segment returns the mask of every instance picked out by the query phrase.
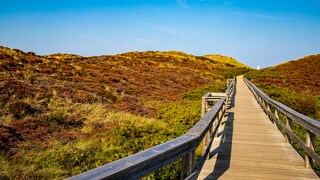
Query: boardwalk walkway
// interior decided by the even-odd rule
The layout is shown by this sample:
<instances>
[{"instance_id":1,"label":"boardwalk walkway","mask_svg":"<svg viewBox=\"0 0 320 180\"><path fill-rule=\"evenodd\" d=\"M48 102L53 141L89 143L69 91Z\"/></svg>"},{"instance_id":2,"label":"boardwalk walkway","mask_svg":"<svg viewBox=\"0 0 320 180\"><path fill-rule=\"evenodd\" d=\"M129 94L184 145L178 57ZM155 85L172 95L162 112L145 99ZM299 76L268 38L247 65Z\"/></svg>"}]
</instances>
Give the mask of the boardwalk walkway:
<instances>
[{"instance_id":1,"label":"boardwalk walkway","mask_svg":"<svg viewBox=\"0 0 320 180\"><path fill-rule=\"evenodd\" d=\"M224 119L219 131L219 137L215 138L211 151L209 160L207 160L200 174L198 179L286 179L319 179L317 175L310 169L304 168L304 161L292 147L286 142L283 136L267 117L256 101L241 77L238 77L235 97L233 101L232 106L228 111L228 116Z\"/></svg>"}]
</instances>

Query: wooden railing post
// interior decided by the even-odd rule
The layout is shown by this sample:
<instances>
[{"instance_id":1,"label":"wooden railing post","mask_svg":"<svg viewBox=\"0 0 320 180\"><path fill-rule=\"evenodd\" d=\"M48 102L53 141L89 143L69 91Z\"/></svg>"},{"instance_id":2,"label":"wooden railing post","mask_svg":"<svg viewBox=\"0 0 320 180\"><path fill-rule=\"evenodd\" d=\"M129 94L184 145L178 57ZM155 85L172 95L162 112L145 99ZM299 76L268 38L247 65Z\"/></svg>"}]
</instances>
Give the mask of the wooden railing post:
<instances>
[{"instance_id":1,"label":"wooden railing post","mask_svg":"<svg viewBox=\"0 0 320 180\"><path fill-rule=\"evenodd\" d=\"M203 117L204 116L206 112L206 107L207 109L206 105L207 107L206 98L204 97L202 97L202 108L201 117Z\"/></svg>"},{"instance_id":2,"label":"wooden railing post","mask_svg":"<svg viewBox=\"0 0 320 180\"><path fill-rule=\"evenodd\" d=\"M205 152L207 147L210 140L210 134L208 134L208 131L203 139L202 144L202 149L203 153ZM202 108L201 117L204 117L205 113L206 115L207 102L206 97L202 97Z\"/></svg>"},{"instance_id":3,"label":"wooden railing post","mask_svg":"<svg viewBox=\"0 0 320 180\"><path fill-rule=\"evenodd\" d=\"M261 101L262 107L267 106L265 104L265 100L263 99L261 99Z\"/></svg>"},{"instance_id":4,"label":"wooden railing post","mask_svg":"<svg viewBox=\"0 0 320 180\"><path fill-rule=\"evenodd\" d=\"M268 103L266 106L267 112L271 112L270 105Z\"/></svg>"},{"instance_id":5,"label":"wooden railing post","mask_svg":"<svg viewBox=\"0 0 320 180\"><path fill-rule=\"evenodd\" d=\"M312 149L314 152L315 146L316 137L312 132L311 133L308 129L306 132L306 145ZM311 157L306 154L305 155L305 167L308 168L312 168L314 166L313 159Z\"/></svg>"},{"instance_id":6,"label":"wooden railing post","mask_svg":"<svg viewBox=\"0 0 320 180\"><path fill-rule=\"evenodd\" d=\"M182 158L182 163L181 180L182 180L189 176L193 171L194 170L195 156L195 150L191 152L190 152L185 156Z\"/></svg>"},{"instance_id":7,"label":"wooden railing post","mask_svg":"<svg viewBox=\"0 0 320 180\"><path fill-rule=\"evenodd\" d=\"M271 113L271 109L269 104L267 104L266 107L266 114L268 117L270 121L274 123L274 121L270 115L268 114Z\"/></svg>"},{"instance_id":8,"label":"wooden railing post","mask_svg":"<svg viewBox=\"0 0 320 180\"><path fill-rule=\"evenodd\" d=\"M216 122L216 126L219 126L220 124L220 122L223 117L223 113L224 109L223 111L223 106L222 106L218 113L217 118L215 121ZM219 133L218 135L218 131L216 131L214 135L216 137L218 137Z\"/></svg>"},{"instance_id":9,"label":"wooden railing post","mask_svg":"<svg viewBox=\"0 0 320 180\"><path fill-rule=\"evenodd\" d=\"M264 100L260 95L260 103L263 108L264 105Z\"/></svg>"},{"instance_id":10,"label":"wooden railing post","mask_svg":"<svg viewBox=\"0 0 320 180\"><path fill-rule=\"evenodd\" d=\"M276 118L276 120L274 120L274 125L277 126L277 121L281 120L280 119L280 115L278 110L276 109L275 108L275 113L274 114Z\"/></svg>"},{"instance_id":11,"label":"wooden railing post","mask_svg":"<svg viewBox=\"0 0 320 180\"><path fill-rule=\"evenodd\" d=\"M292 120L288 117L286 115L286 126L292 133ZM290 142L290 138L288 134L286 133L285 132L286 142L290 143L288 142Z\"/></svg>"},{"instance_id":12,"label":"wooden railing post","mask_svg":"<svg viewBox=\"0 0 320 180\"><path fill-rule=\"evenodd\" d=\"M227 95L226 97L226 101L223 106L223 112L227 110L228 109L229 101L229 96Z\"/></svg>"},{"instance_id":13,"label":"wooden railing post","mask_svg":"<svg viewBox=\"0 0 320 180\"><path fill-rule=\"evenodd\" d=\"M259 98L261 98L258 94L257 99L258 103L261 104L261 99Z\"/></svg>"},{"instance_id":14,"label":"wooden railing post","mask_svg":"<svg viewBox=\"0 0 320 180\"><path fill-rule=\"evenodd\" d=\"M206 150L208 145L209 145L210 139L211 134L209 130L204 137L202 143L202 151L204 154ZM206 157L206 159L210 158L208 157L210 156Z\"/></svg>"}]
</instances>

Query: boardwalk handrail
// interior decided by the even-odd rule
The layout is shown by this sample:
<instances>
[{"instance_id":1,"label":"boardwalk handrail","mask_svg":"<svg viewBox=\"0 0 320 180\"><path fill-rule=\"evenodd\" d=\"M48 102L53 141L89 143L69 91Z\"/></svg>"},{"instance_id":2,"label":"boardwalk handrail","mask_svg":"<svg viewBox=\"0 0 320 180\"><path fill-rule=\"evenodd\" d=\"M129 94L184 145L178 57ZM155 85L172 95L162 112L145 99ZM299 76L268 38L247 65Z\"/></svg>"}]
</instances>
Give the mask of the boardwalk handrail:
<instances>
[{"instance_id":1,"label":"boardwalk handrail","mask_svg":"<svg viewBox=\"0 0 320 180\"><path fill-rule=\"evenodd\" d=\"M285 105L272 99L258 88L251 82L248 79L244 78L244 80L250 89L253 93L258 102L272 121L282 128L284 132L287 142L293 141L298 144L298 145L305 153L305 164L306 168L313 167L315 162L320 167L320 157L315 151L315 145L316 137L320 137L320 122L313 119L293 110ZM306 129L306 142L302 141L292 130L292 121ZM285 125L281 120L281 113L285 118ZM271 110L274 109L274 112Z\"/></svg>"},{"instance_id":2,"label":"boardwalk handrail","mask_svg":"<svg viewBox=\"0 0 320 180\"><path fill-rule=\"evenodd\" d=\"M231 83L229 81L227 89L225 92L226 97L222 97L211 109L207 114L200 119L188 132L181 136L169 141L143 151L121 159L104 165L67 179L73 180L88 179L139 179L179 159L182 158L182 166L181 179L196 179L198 176L205 160L209 155L210 149L214 136L217 132L219 126L228 104L228 99L232 96L236 81L233 79ZM210 141L206 143L207 147L205 150L196 166L195 165L195 150L200 144L205 137L209 137Z\"/></svg>"}]
</instances>

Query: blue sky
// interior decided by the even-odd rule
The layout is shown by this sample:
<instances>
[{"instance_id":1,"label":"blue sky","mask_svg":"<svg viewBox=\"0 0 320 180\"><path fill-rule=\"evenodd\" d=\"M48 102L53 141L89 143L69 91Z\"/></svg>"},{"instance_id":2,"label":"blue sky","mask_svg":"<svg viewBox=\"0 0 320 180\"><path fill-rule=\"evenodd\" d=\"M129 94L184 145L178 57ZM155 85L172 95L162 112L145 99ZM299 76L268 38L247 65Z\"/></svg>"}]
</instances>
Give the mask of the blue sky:
<instances>
[{"instance_id":1,"label":"blue sky","mask_svg":"<svg viewBox=\"0 0 320 180\"><path fill-rule=\"evenodd\" d=\"M32 51L41 55L59 52L77 54L86 56L95 55L114 54L132 51L159 50L157 51L175 50L197 55L212 54L219 54L231 56L244 63L254 67L263 67L272 66L289 60L296 59L311 54L320 53L320 0L314 0L221 0L103 0L0 0L0 45L20 49L24 51Z\"/></svg>"}]
</instances>

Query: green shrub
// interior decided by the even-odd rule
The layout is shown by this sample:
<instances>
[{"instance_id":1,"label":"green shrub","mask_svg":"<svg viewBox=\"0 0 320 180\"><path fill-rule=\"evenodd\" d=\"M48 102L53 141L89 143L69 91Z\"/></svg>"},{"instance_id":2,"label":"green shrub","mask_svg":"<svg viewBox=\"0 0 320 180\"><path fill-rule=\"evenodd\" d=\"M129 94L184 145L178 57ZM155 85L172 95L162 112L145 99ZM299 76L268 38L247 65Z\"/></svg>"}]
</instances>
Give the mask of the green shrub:
<instances>
[{"instance_id":1,"label":"green shrub","mask_svg":"<svg viewBox=\"0 0 320 180\"><path fill-rule=\"evenodd\" d=\"M256 85L273 99L280 102L293 109L303 114L312 118L318 118L317 116L318 108L318 101L317 97L308 94L300 93L291 90L286 88L279 87L275 85L272 85L264 83L257 83Z\"/></svg>"},{"instance_id":2,"label":"green shrub","mask_svg":"<svg viewBox=\"0 0 320 180\"><path fill-rule=\"evenodd\" d=\"M226 88L226 84L225 82L217 81L216 80L216 84L208 85L204 87L182 94L182 98L189 101L201 101L202 97L203 96L208 92L223 92Z\"/></svg>"},{"instance_id":3,"label":"green shrub","mask_svg":"<svg viewBox=\"0 0 320 180\"><path fill-rule=\"evenodd\" d=\"M253 79L271 78L275 78L277 79L283 77L283 73L282 75L281 71L271 68L268 68L266 69L257 70L253 70L251 71L246 73L245 76L246 78L250 80Z\"/></svg>"},{"instance_id":4,"label":"green shrub","mask_svg":"<svg viewBox=\"0 0 320 180\"><path fill-rule=\"evenodd\" d=\"M200 120L201 110L201 101L184 101L179 104L175 103L171 103L165 104L157 108L158 116L157 114L157 119L158 119L165 122L169 124L172 129L174 129L173 136L179 136L186 132L189 129L199 120Z\"/></svg>"}]
</instances>

